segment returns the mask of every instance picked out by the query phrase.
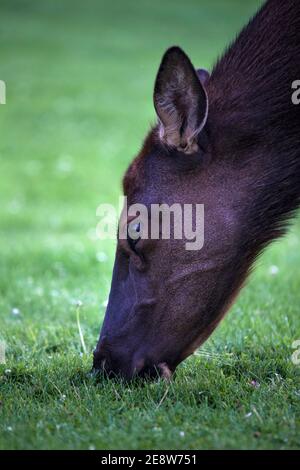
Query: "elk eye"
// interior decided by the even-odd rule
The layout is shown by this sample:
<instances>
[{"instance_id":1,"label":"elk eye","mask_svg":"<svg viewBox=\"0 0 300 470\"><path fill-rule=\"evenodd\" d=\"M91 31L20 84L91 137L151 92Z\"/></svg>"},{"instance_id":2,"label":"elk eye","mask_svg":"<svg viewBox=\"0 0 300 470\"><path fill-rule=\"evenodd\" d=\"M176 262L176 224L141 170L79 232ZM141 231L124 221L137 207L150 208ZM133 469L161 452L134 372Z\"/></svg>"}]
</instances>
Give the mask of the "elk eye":
<instances>
[{"instance_id":1,"label":"elk eye","mask_svg":"<svg viewBox=\"0 0 300 470\"><path fill-rule=\"evenodd\" d=\"M132 250L133 249L134 250L136 245L140 239L141 237L141 224L139 223L133 222L128 224L127 232L128 236L127 239L129 244Z\"/></svg>"}]
</instances>

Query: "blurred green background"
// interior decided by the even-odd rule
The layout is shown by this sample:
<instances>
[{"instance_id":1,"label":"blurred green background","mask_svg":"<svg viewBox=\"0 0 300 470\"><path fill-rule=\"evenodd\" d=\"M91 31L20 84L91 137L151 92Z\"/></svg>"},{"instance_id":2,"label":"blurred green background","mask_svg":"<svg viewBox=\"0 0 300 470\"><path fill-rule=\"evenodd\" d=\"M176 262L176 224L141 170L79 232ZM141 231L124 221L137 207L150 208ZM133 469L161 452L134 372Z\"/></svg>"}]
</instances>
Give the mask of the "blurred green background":
<instances>
[{"instance_id":1,"label":"blurred green background","mask_svg":"<svg viewBox=\"0 0 300 470\"><path fill-rule=\"evenodd\" d=\"M166 392L166 384L158 383L145 388L107 383L97 384L89 374L92 350L96 342L109 290L115 243L95 240L96 208L102 202L117 203L121 190L121 177L129 162L138 151L147 130L155 119L152 102L153 83L162 54L167 47L177 44L187 51L196 66L210 69L216 59L262 2L258 0L214 0L119 1L0 0L0 77L7 85L7 104L0 107L0 335L7 345L6 364L0 366L0 448L232 448L293 448L298 446L299 395L298 368L290 362L292 340L300 338L299 305L299 223L285 240L275 245L265 254L255 275L230 314L198 357L193 357L182 366L174 383ZM83 353L76 324L76 303L82 301L80 320L88 353Z\"/></svg>"}]
</instances>

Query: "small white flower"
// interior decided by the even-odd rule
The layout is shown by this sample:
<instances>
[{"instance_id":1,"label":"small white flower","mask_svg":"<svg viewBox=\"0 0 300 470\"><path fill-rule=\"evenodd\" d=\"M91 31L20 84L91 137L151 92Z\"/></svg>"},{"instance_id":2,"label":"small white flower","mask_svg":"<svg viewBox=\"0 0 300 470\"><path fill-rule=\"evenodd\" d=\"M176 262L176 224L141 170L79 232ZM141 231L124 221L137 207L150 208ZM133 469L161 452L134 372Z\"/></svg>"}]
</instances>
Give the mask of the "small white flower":
<instances>
[{"instance_id":1,"label":"small white flower","mask_svg":"<svg viewBox=\"0 0 300 470\"><path fill-rule=\"evenodd\" d=\"M272 276L274 276L278 274L279 272L279 268L276 266L274 265L270 267L269 272Z\"/></svg>"},{"instance_id":2,"label":"small white flower","mask_svg":"<svg viewBox=\"0 0 300 470\"><path fill-rule=\"evenodd\" d=\"M179 433L180 437L184 437L185 436L185 432L184 431L180 431Z\"/></svg>"},{"instance_id":3,"label":"small white flower","mask_svg":"<svg viewBox=\"0 0 300 470\"><path fill-rule=\"evenodd\" d=\"M96 259L101 263L103 263L107 261L108 259L108 257L105 252L98 252L96 255Z\"/></svg>"},{"instance_id":4,"label":"small white flower","mask_svg":"<svg viewBox=\"0 0 300 470\"><path fill-rule=\"evenodd\" d=\"M260 383L255 380L252 380L250 383L251 386L255 388L259 388L260 387Z\"/></svg>"},{"instance_id":5,"label":"small white flower","mask_svg":"<svg viewBox=\"0 0 300 470\"><path fill-rule=\"evenodd\" d=\"M248 419L249 418L252 416L252 412L250 412L246 414L245 417L246 418Z\"/></svg>"},{"instance_id":6,"label":"small white flower","mask_svg":"<svg viewBox=\"0 0 300 470\"><path fill-rule=\"evenodd\" d=\"M71 156L69 155L62 155L58 160L56 164L56 170L60 173L64 174L69 173L73 170L73 160Z\"/></svg>"},{"instance_id":7,"label":"small white flower","mask_svg":"<svg viewBox=\"0 0 300 470\"><path fill-rule=\"evenodd\" d=\"M8 432L12 432L13 430L14 429L10 426L9 426L6 428Z\"/></svg>"},{"instance_id":8,"label":"small white flower","mask_svg":"<svg viewBox=\"0 0 300 470\"><path fill-rule=\"evenodd\" d=\"M52 290L51 291L51 296L54 297L59 297L60 295L59 291L54 289Z\"/></svg>"},{"instance_id":9,"label":"small white flower","mask_svg":"<svg viewBox=\"0 0 300 470\"><path fill-rule=\"evenodd\" d=\"M36 295L41 297L41 295L42 297L44 293L44 289L41 287L36 287L35 292Z\"/></svg>"},{"instance_id":10,"label":"small white flower","mask_svg":"<svg viewBox=\"0 0 300 470\"><path fill-rule=\"evenodd\" d=\"M65 393L64 395L63 393L60 398L61 401L65 401L66 397Z\"/></svg>"},{"instance_id":11,"label":"small white flower","mask_svg":"<svg viewBox=\"0 0 300 470\"><path fill-rule=\"evenodd\" d=\"M82 307L83 303L81 300L77 300L76 302L76 306L78 307Z\"/></svg>"},{"instance_id":12,"label":"small white flower","mask_svg":"<svg viewBox=\"0 0 300 470\"><path fill-rule=\"evenodd\" d=\"M12 315L16 315L16 316L20 314L20 310L17 308L12 308L12 312L11 310Z\"/></svg>"},{"instance_id":13,"label":"small white flower","mask_svg":"<svg viewBox=\"0 0 300 470\"><path fill-rule=\"evenodd\" d=\"M5 374L10 374L11 373L11 369L6 369L5 372Z\"/></svg>"}]
</instances>

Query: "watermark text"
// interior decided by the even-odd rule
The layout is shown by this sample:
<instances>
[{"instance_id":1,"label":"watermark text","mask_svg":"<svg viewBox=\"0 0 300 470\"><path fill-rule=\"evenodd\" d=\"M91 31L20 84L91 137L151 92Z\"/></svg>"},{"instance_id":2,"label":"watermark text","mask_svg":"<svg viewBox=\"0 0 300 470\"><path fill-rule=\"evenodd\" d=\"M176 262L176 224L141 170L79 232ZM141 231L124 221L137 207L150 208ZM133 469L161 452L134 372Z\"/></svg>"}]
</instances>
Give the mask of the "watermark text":
<instances>
[{"instance_id":1,"label":"watermark text","mask_svg":"<svg viewBox=\"0 0 300 470\"><path fill-rule=\"evenodd\" d=\"M296 90L292 93L292 103L295 105L299 105L300 103L300 80L295 80L292 84L292 90Z\"/></svg>"},{"instance_id":2,"label":"watermark text","mask_svg":"<svg viewBox=\"0 0 300 470\"><path fill-rule=\"evenodd\" d=\"M4 81L2 80L0 80L0 105L6 104L6 85Z\"/></svg>"},{"instance_id":3,"label":"watermark text","mask_svg":"<svg viewBox=\"0 0 300 470\"><path fill-rule=\"evenodd\" d=\"M0 365L6 363L5 353L6 349L6 346L4 341L0 341Z\"/></svg>"},{"instance_id":4,"label":"watermark text","mask_svg":"<svg viewBox=\"0 0 300 470\"><path fill-rule=\"evenodd\" d=\"M185 204L173 203L171 206L165 203L159 204L151 204L147 206L139 203L128 205L126 196L119 199L119 211L113 205L107 204L101 204L97 209L96 215L101 218L96 228L97 238L102 239L115 239L118 226L118 238L122 240L130 239L136 242L138 239L165 240L185 240L185 250L201 250L204 244L204 204Z\"/></svg>"}]
</instances>

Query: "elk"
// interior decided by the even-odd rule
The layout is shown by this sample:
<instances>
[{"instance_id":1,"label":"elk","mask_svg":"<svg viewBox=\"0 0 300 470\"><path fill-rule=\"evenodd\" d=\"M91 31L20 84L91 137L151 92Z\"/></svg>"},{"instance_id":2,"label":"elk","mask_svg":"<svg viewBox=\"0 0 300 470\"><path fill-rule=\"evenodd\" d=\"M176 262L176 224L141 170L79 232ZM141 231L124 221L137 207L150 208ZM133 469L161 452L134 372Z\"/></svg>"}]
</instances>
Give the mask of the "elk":
<instances>
[{"instance_id":1,"label":"elk","mask_svg":"<svg viewBox=\"0 0 300 470\"><path fill-rule=\"evenodd\" d=\"M156 376L170 378L176 367L208 338L233 303L244 284L256 259L268 244L284 234L290 220L300 204L300 106L294 105L292 98L292 84L300 78L300 2L296 0L268 0L217 62L210 75L203 70L197 71L186 54L178 47L170 47L163 56L154 87L154 105L158 120L147 136L139 154L130 165L124 177L123 188L129 204L141 203L148 207L152 204L203 204L205 209L205 241L201 250L186 251L184 239L143 239L140 224L135 225L125 238L118 239L109 300L100 338L94 353L94 370L104 370L109 374L117 374L129 380L136 376ZM132 220L121 217L120 224L125 224L126 231Z\"/></svg>"}]
</instances>

